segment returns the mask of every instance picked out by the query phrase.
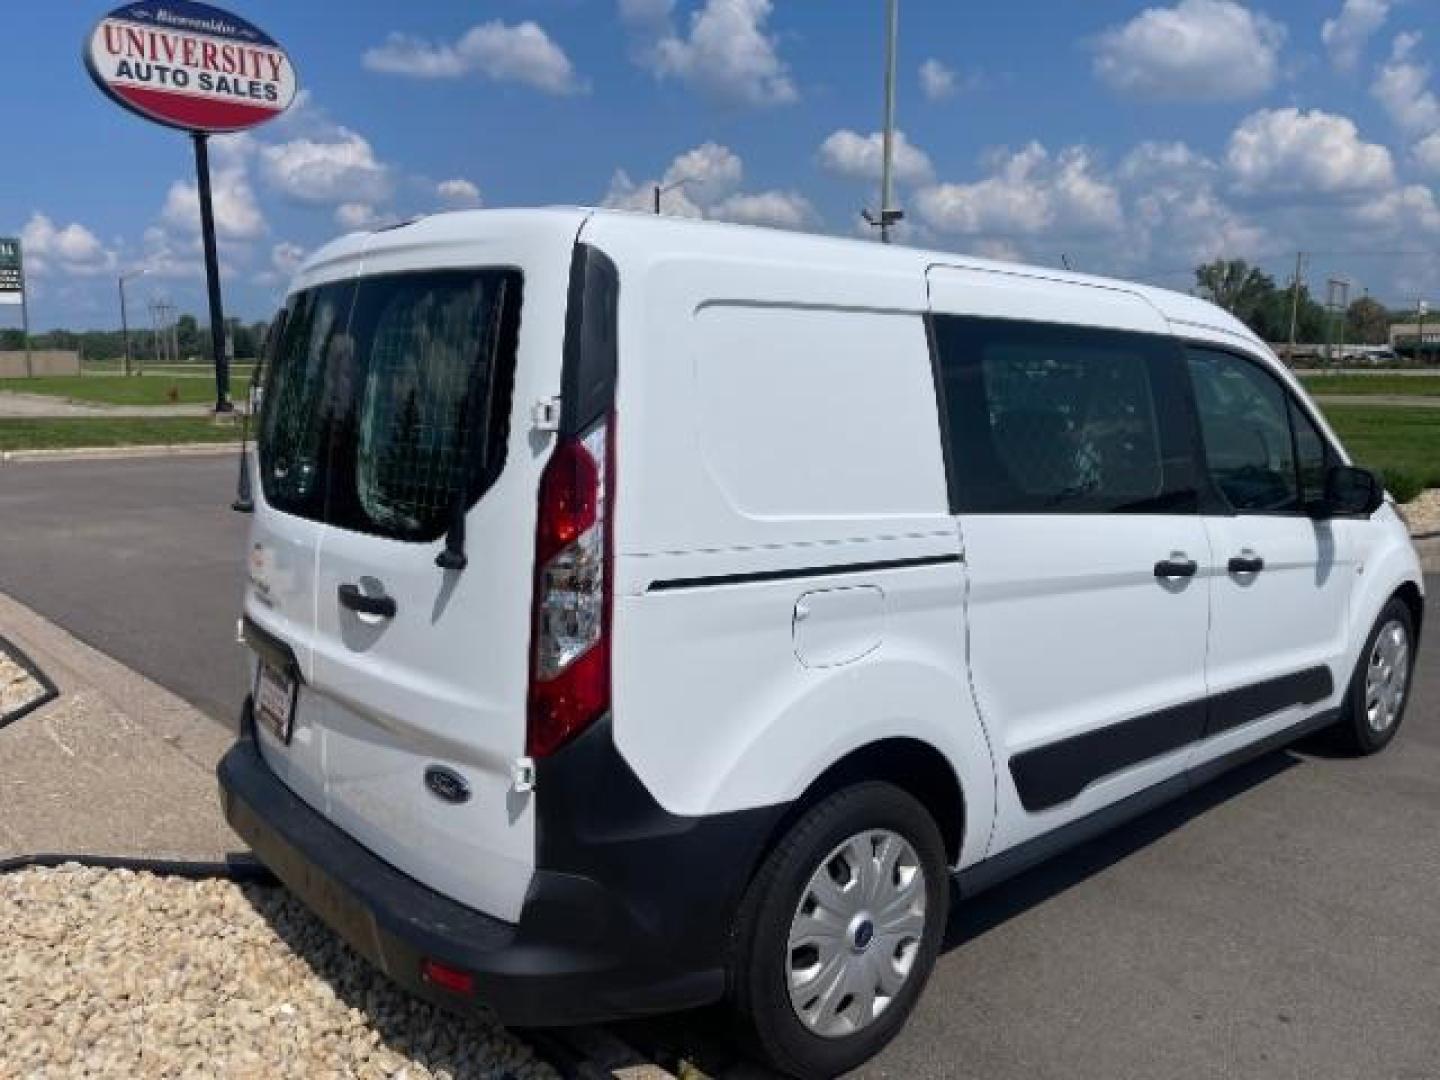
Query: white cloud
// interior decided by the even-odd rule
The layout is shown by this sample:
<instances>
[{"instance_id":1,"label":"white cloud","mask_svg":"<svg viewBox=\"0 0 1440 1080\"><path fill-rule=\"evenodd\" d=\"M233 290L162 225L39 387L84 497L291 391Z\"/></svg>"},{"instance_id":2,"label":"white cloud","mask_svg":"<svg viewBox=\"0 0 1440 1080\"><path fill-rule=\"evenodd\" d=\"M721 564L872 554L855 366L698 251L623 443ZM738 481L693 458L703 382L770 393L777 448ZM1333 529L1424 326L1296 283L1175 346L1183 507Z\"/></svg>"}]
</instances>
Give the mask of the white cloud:
<instances>
[{"instance_id":1,"label":"white cloud","mask_svg":"<svg viewBox=\"0 0 1440 1080\"><path fill-rule=\"evenodd\" d=\"M1345 0L1338 16L1325 21L1322 28L1322 38L1334 66L1341 71L1354 71L1371 37L1381 28L1389 14L1392 0Z\"/></svg>"},{"instance_id":2,"label":"white cloud","mask_svg":"<svg viewBox=\"0 0 1440 1080\"><path fill-rule=\"evenodd\" d=\"M458 208L468 208L477 207L482 203L480 189L472 182L462 178L456 178L443 181L436 185L436 196L447 206Z\"/></svg>"},{"instance_id":3,"label":"white cloud","mask_svg":"<svg viewBox=\"0 0 1440 1080\"><path fill-rule=\"evenodd\" d=\"M661 181L651 179L641 183L634 180L626 170L618 169L612 176L608 189L600 201L601 207L650 213L654 210L654 186ZM661 206L664 215L691 218L703 218L704 211L690 199L682 187L662 193Z\"/></svg>"},{"instance_id":4,"label":"white cloud","mask_svg":"<svg viewBox=\"0 0 1440 1080\"><path fill-rule=\"evenodd\" d=\"M343 127L337 127L331 134L313 138L307 136L260 148L259 155L261 174L269 184L286 196L300 202L318 204L349 202L384 202L389 196L392 184L389 169L379 162L370 143L359 134Z\"/></svg>"},{"instance_id":5,"label":"white cloud","mask_svg":"<svg viewBox=\"0 0 1440 1080\"><path fill-rule=\"evenodd\" d=\"M533 20L511 25L495 20L472 28L454 42L433 42L401 33L392 33L382 45L365 51L363 65L373 71L422 78L456 78L475 71L494 81L519 83L554 95L578 94L586 89L565 52Z\"/></svg>"},{"instance_id":6,"label":"white cloud","mask_svg":"<svg viewBox=\"0 0 1440 1080\"><path fill-rule=\"evenodd\" d=\"M1353 120L1318 110L1304 112L1291 108L1253 112L1231 135L1225 160L1239 190L1248 194L1331 195L1381 190L1394 185L1393 156L1385 147L1363 141Z\"/></svg>"},{"instance_id":7,"label":"white cloud","mask_svg":"<svg viewBox=\"0 0 1440 1080\"><path fill-rule=\"evenodd\" d=\"M306 254L305 249L298 245L291 242L281 242L273 246L271 253L271 262L274 269L278 272L287 276L294 274L298 269Z\"/></svg>"},{"instance_id":8,"label":"white cloud","mask_svg":"<svg viewBox=\"0 0 1440 1080\"><path fill-rule=\"evenodd\" d=\"M1422 135L1440 130L1440 99L1428 86L1432 69L1414 56L1423 39L1419 33L1404 33L1395 37L1390 58L1381 67L1372 86L1372 93L1397 125L1409 132Z\"/></svg>"},{"instance_id":9,"label":"white cloud","mask_svg":"<svg viewBox=\"0 0 1440 1080\"><path fill-rule=\"evenodd\" d=\"M254 279L257 284L268 287L281 286L290 281L303 261L306 253L304 248L292 242L283 241L273 245L270 253L269 266L255 275Z\"/></svg>"},{"instance_id":10,"label":"white cloud","mask_svg":"<svg viewBox=\"0 0 1440 1080\"><path fill-rule=\"evenodd\" d=\"M1141 266L1157 259L1201 263L1220 257L1253 258L1271 246L1267 232L1226 202L1217 189L1221 171L1215 163L1182 142L1144 142L1133 148L1116 172L1130 199L1124 257Z\"/></svg>"},{"instance_id":11,"label":"white cloud","mask_svg":"<svg viewBox=\"0 0 1440 1080\"><path fill-rule=\"evenodd\" d=\"M370 230L375 228L385 221L373 205L362 202L347 202L339 205L335 211L335 220L343 228L350 231Z\"/></svg>"},{"instance_id":12,"label":"white cloud","mask_svg":"<svg viewBox=\"0 0 1440 1080\"><path fill-rule=\"evenodd\" d=\"M1110 180L1099 174L1090 151L1083 147L1070 147L1054 155L1036 141L1014 154L1003 151L992 155L990 176L972 183L944 183L921 189L914 199L922 221L939 231L963 235L996 237L1031 236L1044 232L1064 237L1117 232L1124 221L1119 192Z\"/></svg>"},{"instance_id":13,"label":"white cloud","mask_svg":"<svg viewBox=\"0 0 1440 1080\"><path fill-rule=\"evenodd\" d=\"M1417 162L1425 171L1440 176L1440 131L1421 140L1414 148L1414 156Z\"/></svg>"},{"instance_id":14,"label":"white cloud","mask_svg":"<svg viewBox=\"0 0 1440 1080\"><path fill-rule=\"evenodd\" d=\"M620 15L639 38L636 58L659 78L675 78L721 100L756 106L784 104L798 100L798 92L786 64L779 55L776 38L765 30L773 8L772 0L707 0L691 14L687 35L674 25L674 0L620 0Z\"/></svg>"},{"instance_id":15,"label":"white cloud","mask_svg":"<svg viewBox=\"0 0 1440 1080\"><path fill-rule=\"evenodd\" d=\"M834 132L822 143L819 153L822 166L830 172L852 179L878 182L881 176L883 156L883 134L876 132L864 137L846 128ZM902 184L922 184L933 180L934 170L928 155L910 143L902 131L897 130L894 137L893 162L895 179Z\"/></svg>"},{"instance_id":16,"label":"white cloud","mask_svg":"<svg viewBox=\"0 0 1440 1080\"><path fill-rule=\"evenodd\" d=\"M1220 101L1245 99L1265 92L1273 86L1279 73L1279 50L1287 35L1284 26L1231 0L1181 0L1174 8L1150 7L1125 24L1106 30L1094 44L1094 72L1114 90L1135 97L1181 101Z\"/></svg>"},{"instance_id":17,"label":"white cloud","mask_svg":"<svg viewBox=\"0 0 1440 1080\"><path fill-rule=\"evenodd\" d=\"M743 178L743 162L733 151L712 141L707 142L676 157L666 170L661 179L662 185L683 187L686 196L699 205L709 205L739 186Z\"/></svg>"},{"instance_id":18,"label":"white cloud","mask_svg":"<svg viewBox=\"0 0 1440 1080\"><path fill-rule=\"evenodd\" d=\"M939 101L953 96L957 89L957 76L954 70L935 58L928 58L920 65L919 72L920 83L925 97L931 101Z\"/></svg>"},{"instance_id":19,"label":"white cloud","mask_svg":"<svg viewBox=\"0 0 1440 1080\"><path fill-rule=\"evenodd\" d=\"M731 149L710 141L677 156L659 178L637 183L625 170L616 170L601 206L653 213L655 184L662 185L662 212L668 216L703 218L791 229L807 229L819 225L819 216L805 196L793 191L744 192L739 190L744 174L743 162Z\"/></svg>"},{"instance_id":20,"label":"white cloud","mask_svg":"<svg viewBox=\"0 0 1440 1080\"><path fill-rule=\"evenodd\" d=\"M1354 220L1373 230L1380 230L1398 238L1412 236L1417 231L1440 235L1440 206L1432 189L1419 185L1410 185L1388 192L1379 198L1361 204L1353 210Z\"/></svg>"},{"instance_id":21,"label":"white cloud","mask_svg":"<svg viewBox=\"0 0 1440 1080\"><path fill-rule=\"evenodd\" d=\"M217 238L241 241L253 240L265 234L267 225L243 164L228 164L212 171L212 207ZM169 227L183 233L197 234L201 226L197 183L181 180L172 184L161 212L161 220Z\"/></svg>"},{"instance_id":22,"label":"white cloud","mask_svg":"<svg viewBox=\"0 0 1440 1080\"><path fill-rule=\"evenodd\" d=\"M730 196L709 208L708 216L716 219L751 225L760 225L793 230L802 230L810 226L816 219L814 208L805 197L795 192L779 190L753 194L738 194Z\"/></svg>"},{"instance_id":23,"label":"white cloud","mask_svg":"<svg viewBox=\"0 0 1440 1080\"><path fill-rule=\"evenodd\" d=\"M27 275L42 277L55 273L72 276L91 276L114 270L117 264L116 253L104 245L88 228L77 222L58 227L51 218L35 211L20 231Z\"/></svg>"}]
</instances>

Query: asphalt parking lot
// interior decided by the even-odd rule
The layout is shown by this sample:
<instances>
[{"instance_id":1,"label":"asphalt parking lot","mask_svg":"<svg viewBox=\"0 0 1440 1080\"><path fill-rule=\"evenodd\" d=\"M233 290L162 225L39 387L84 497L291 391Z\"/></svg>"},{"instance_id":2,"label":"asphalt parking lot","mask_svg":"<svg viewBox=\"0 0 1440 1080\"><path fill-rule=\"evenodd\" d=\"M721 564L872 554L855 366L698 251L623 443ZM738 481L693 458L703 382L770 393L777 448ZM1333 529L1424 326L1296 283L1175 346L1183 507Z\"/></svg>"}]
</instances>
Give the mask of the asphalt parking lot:
<instances>
[{"instance_id":1,"label":"asphalt parking lot","mask_svg":"<svg viewBox=\"0 0 1440 1080\"><path fill-rule=\"evenodd\" d=\"M908 1030L862 1075L876 1077L1066 1078L1432 1078L1440 1076L1440 617L1431 616L1406 726L1389 752L1364 762L1333 757L1319 743L1269 755L1174 804L958 908L950 929L950 945ZM242 655L233 642L246 520L228 510L235 461L229 458L31 464L0 467L0 589L227 723L244 689ZM709 1026L711 1017L693 1017L671 1026L667 1039ZM1429 579L1432 613L1440 579Z\"/></svg>"}]
</instances>

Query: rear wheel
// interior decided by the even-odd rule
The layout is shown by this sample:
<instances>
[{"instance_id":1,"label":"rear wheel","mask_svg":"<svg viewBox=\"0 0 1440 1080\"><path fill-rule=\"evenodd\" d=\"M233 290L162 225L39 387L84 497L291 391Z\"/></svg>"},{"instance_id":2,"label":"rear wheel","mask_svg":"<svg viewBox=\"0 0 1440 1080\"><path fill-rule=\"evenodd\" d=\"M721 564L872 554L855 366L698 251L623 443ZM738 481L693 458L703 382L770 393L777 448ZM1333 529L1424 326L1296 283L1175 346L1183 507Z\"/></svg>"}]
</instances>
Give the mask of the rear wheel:
<instances>
[{"instance_id":1,"label":"rear wheel","mask_svg":"<svg viewBox=\"0 0 1440 1080\"><path fill-rule=\"evenodd\" d=\"M795 1077L830 1077L854 1068L882 1049L904 1024L933 967L946 921L949 892L943 843L935 821L913 797L887 783L863 783L831 795L804 814L769 855L748 890L736 928L731 1001L757 1052L776 1069Z\"/></svg>"},{"instance_id":2,"label":"rear wheel","mask_svg":"<svg viewBox=\"0 0 1440 1080\"><path fill-rule=\"evenodd\" d=\"M1390 600L1380 614L1367 640L1349 686L1335 734L1341 747L1355 754L1370 755L1384 749L1397 733L1407 705L1414 660L1414 634L1412 613L1404 602L1396 598Z\"/></svg>"}]
</instances>

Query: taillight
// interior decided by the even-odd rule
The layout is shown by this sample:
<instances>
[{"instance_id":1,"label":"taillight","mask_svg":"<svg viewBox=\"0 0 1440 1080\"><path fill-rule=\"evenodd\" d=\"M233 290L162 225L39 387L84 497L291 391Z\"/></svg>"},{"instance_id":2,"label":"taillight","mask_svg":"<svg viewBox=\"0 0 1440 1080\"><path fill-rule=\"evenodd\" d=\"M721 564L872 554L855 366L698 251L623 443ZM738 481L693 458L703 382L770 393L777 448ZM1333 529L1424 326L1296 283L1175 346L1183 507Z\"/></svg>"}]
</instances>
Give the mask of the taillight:
<instances>
[{"instance_id":1,"label":"taillight","mask_svg":"<svg viewBox=\"0 0 1440 1080\"><path fill-rule=\"evenodd\" d=\"M561 441L544 470L539 489L531 671L528 709L527 754L533 757L547 756L581 731L610 707L609 621L610 603L607 485L610 457L610 424L603 420L582 437Z\"/></svg>"}]
</instances>

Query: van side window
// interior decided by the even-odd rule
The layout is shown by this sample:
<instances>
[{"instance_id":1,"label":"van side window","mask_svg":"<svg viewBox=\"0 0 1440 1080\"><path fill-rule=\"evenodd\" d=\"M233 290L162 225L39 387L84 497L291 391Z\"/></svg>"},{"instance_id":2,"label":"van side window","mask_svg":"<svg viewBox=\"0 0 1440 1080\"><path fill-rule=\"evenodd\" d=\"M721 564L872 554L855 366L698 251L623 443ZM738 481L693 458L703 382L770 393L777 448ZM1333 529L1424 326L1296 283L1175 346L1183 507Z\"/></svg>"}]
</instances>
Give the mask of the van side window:
<instances>
[{"instance_id":1,"label":"van side window","mask_svg":"<svg viewBox=\"0 0 1440 1080\"><path fill-rule=\"evenodd\" d=\"M1302 508L1296 461L1296 442L1292 435L1290 398L1284 387L1259 365L1232 354L1216 350L1192 347L1187 353L1210 475L1232 509L1240 513L1294 513ZM1318 481L1323 486L1323 472Z\"/></svg>"},{"instance_id":2,"label":"van side window","mask_svg":"<svg viewBox=\"0 0 1440 1080\"><path fill-rule=\"evenodd\" d=\"M1325 500L1326 477L1330 469L1338 464L1338 460L1328 441L1294 398L1287 395L1291 421L1294 431L1300 478L1301 497L1306 507L1321 503Z\"/></svg>"},{"instance_id":3,"label":"van side window","mask_svg":"<svg viewBox=\"0 0 1440 1080\"><path fill-rule=\"evenodd\" d=\"M952 471L952 502L959 513L1196 513L1198 508L1193 426L1185 417L1183 373L1175 342L1162 336L1007 320L936 315L934 325Z\"/></svg>"}]
</instances>

